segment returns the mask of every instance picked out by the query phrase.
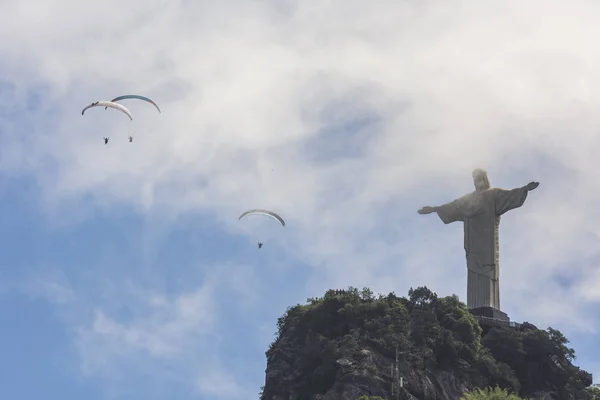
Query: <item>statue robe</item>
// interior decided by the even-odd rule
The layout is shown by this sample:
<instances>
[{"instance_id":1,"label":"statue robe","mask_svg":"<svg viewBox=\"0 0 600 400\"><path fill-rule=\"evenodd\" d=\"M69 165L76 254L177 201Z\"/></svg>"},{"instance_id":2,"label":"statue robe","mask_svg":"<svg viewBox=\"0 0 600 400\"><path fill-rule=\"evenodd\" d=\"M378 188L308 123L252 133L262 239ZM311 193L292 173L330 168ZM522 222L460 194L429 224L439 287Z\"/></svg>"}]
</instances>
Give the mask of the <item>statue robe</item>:
<instances>
[{"instance_id":1,"label":"statue robe","mask_svg":"<svg viewBox=\"0 0 600 400\"><path fill-rule=\"evenodd\" d=\"M522 206L526 200L528 191L523 188L508 190L496 188L491 188L486 190L473 192L449 203L438 207L437 214L445 224L460 221L464 222L464 247L466 255L468 273L467 292L467 304L469 308L490 307L500 310L499 278L499 250L498 229L501 215L508 211Z\"/></svg>"}]
</instances>

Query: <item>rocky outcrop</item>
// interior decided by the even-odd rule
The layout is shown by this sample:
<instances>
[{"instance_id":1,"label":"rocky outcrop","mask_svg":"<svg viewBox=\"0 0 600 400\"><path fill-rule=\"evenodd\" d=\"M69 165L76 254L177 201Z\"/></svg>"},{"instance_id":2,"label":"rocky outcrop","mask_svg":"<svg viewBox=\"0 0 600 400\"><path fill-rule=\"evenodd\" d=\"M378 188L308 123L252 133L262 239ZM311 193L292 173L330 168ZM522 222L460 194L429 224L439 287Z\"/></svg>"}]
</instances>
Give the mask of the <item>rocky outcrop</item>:
<instances>
[{"instance_id":1,"label":"rocky outcrop","mask_svg":"<svg viewBox=\"0 0 600 400\"><path fill-rule=\"evenodd\" d=\"M308 304L292 307L278 321L278 335L268 351L265 385L260 396L261 400L356 400L364 396L378 396L385 400L459 400L464 393L476 387L500 386L524 397L543 399L588 400L587 386L591 385L591 374L572 365L573 350L566 347L567 339L554 329L543 331L528 323L518 328L494 328L482 337L481 327L463 304L454 296L439 298L426 288L411 289L408 299L391 294L375 298L368 289L359 290L351 288L347 291L329 290L323 298L309 299Z\"/></svg>"},{"instance_id":2,"label":"rocky outcrop","mask_svg":"<svg viewBox=\"0 0 600 400\"><path fill-rule=\"evenodd\" d=\"M300 347L284 340L279 342L273 349L268 360L265 385L261 400L355 400L363 395L381 396L385 399L418 400L456 400L466 391L470 389L471 384L446 371L438 371L427 373L417 370L408 361L398 360L398 379L395 379L395 358L383 356L377 349L366 347L353 354L341 354L334 364L314 366L324 372L322 380L311 379L314 374L307 380L307 367L303 360L311 350L318 351L327 345L312 336Z\"/></svg>"}]
</instances>

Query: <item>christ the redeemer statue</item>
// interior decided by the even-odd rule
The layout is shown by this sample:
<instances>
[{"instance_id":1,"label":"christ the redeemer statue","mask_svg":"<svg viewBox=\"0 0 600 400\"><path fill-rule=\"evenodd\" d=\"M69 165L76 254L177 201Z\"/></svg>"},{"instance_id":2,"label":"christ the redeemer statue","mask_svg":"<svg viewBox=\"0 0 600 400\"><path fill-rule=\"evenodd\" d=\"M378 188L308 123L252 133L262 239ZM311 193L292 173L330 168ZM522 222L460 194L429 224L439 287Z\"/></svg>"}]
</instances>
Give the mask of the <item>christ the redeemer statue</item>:
<instances>
[{"instance_id":1,"label":"christ the redeemer statue","mask_svg":"<svg viewBox=\"0 0 600 400\"><path fill-rule=\"evenodd\" d=\"M486 171L476 168L473 172L475 191L449 203L435 207L426 206L419 210L418 214L429 214L435 212L445 224L460 221L464 222L464 245L466 256L468 273L467 294L467 305L472 309L484 307L490 307L500 311L499 276L499 252L498 229L501 215L510 210L521 207L525 202L528 192L538 187L539 182L531 182L523 187L510 190L491 188Z\"/></svg>"}]
</instances>

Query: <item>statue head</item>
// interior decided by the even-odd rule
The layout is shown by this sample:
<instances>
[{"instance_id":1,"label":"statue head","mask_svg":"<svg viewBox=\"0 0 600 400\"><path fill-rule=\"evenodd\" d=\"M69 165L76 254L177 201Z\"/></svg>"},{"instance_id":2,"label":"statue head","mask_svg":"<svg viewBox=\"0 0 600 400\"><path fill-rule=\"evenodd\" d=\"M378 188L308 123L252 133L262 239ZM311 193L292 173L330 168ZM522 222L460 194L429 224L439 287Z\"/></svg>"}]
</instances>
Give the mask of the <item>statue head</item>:
<instances>
[{"instance_id":1,"label":"statue head","mask_svg":"<svg viewBox=\"0 0 600 400\"><path fill-rule=\"evenodd\" d=\"M481 191L489 189L491 186L488 178L487 173L485 170L477 168L477 169L473 170L472 174L475 187L476 191Z\"/></svg>"}]
</instances>

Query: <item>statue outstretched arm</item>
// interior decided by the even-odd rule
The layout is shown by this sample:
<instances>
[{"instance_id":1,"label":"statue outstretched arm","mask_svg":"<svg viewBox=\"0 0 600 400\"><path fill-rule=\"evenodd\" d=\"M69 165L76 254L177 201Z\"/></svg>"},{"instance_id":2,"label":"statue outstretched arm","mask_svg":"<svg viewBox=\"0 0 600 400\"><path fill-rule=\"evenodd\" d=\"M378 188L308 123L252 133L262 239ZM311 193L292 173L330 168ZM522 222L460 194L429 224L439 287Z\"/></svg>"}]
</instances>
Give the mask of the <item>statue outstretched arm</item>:
<instances>
[{"instance_id":1,"label":"statue outstretched arm","mask_svg":"<svg viewBox=\"0 0 600 400\"><path fill-rule=\"evenodd\" d=\"M498 189L492 189L495 194L495 206L497 215L501 215L511 210L521 207L524 203L527 197L529 191L536 189L539 185L539 182L533 181L522 187L510 190Z\"/></svg>"},{"instance_id":2,"label":"statue outstretched arm","mask_svg":"<svg viewBox=\"0 0 600 400\"><path fill-rule=\"evenodd\" d=\"M436 212L442 221L446 224L453 222L460 221L464 221L464 214L458 200L439 206L425 206L418 210L418 213L423 215L426 214L430 214Z\"/></svg>"},{"instance_id":3,"label":"statue outstretched arm","mask_svg":"<svg viewBox=\"0 0 600 400\"><path fill-rule=\"evenodd\" d=\"M435 212L437 212L438 207L426 206L425 206L418 210L418 213L423 215L425 214L429 214Z\"/></svg>"},{"instance_id":4,"label":"statue outstretched arm","mask_svg":"<svg viewBox=\"0 0 600 400\"><path fill-rule=\"evenodd\" d=\"M532 181L523 187L523 189L528 190L526 191L531 191L535 189L539 186L539 182Z\"/></svg>"}]
</instances>

